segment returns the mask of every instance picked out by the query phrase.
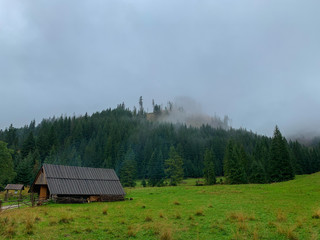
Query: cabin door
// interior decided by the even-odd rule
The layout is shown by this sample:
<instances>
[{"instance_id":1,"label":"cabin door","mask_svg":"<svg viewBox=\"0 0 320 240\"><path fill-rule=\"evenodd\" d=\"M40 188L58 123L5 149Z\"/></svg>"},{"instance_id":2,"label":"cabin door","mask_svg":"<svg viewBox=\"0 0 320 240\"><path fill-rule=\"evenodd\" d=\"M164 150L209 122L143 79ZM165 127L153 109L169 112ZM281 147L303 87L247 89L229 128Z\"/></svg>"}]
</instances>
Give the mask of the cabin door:
<instances>
[{"instance_id":1,"label":"cabin door","mask_svg":"<svg viewBox=\"0 0 320 240\"><path fill-rule=\"evenodd\" d=\"M47 185L41 185L40 188L39 200L44 200L48 199L48 190Z\"/></svg>"}]
</instances>

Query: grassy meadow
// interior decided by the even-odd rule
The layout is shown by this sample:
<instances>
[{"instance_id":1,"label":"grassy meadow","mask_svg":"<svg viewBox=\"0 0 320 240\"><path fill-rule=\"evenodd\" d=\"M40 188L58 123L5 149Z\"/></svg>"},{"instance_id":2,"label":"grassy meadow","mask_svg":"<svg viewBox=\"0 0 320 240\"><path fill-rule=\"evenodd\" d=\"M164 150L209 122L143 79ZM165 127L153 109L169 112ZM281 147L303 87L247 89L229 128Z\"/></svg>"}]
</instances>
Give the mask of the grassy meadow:
<instances>
[{"instance_id":1,"label":"grassy meadow","mask_svg":"<svg viewBox=\"0 0 320 240\"><path fill-rule=\"evenodd\" d=\"M139 187L131 189L126 189L128 198L134 199L121 202L80 204L53 204L32 208L23 208L5 211L0 214L0 238L5 239L141 239L159 239L163 240L178 239L312 239L320 239L320 173L299 176L294 180L282 183L270 184L195 186L195 179L187 180L178 187L146 188Z\"/></svg>"}]
</instances>

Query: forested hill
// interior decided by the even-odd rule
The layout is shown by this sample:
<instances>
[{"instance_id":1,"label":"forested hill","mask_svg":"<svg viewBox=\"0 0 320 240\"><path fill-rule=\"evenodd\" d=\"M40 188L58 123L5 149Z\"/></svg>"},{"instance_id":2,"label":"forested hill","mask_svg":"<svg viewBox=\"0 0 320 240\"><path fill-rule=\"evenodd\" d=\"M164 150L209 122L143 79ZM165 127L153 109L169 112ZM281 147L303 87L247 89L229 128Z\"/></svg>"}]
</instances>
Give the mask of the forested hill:
<instances>
[{"instance_id":1,"label":"forested hill","mask_svg":"<svg viewBox=\"0 0 320 240\"><path fill-rule=\"evenodd\" d=\"M218 177L223 175L223 164L227 143L231 138L245 157L241 160L249 179L258 172L268 177L270 146L271 148L271 138L255 134L242 129L237 130L230 128L226 129L203 125L199 127L193 127L177 123L160 122L155 119L150 120L142 109L132 111L125 108L124 104L120 104L117 108L95 113L90 116L68 117L53 118L44 120L37 126L34 121L28 126L17 129L11 126L7 129L0 131L0 140L5 142L11 151L15 174L15 182L29 184L43 162L55 164L95 167L113 168L119 173L125 164L129 161L132 170L137 178L149 178L153 175L164 177L164 164L169 155L170 148L174 147L177 154L182 158L184 177L203 177L205 151L210 150L213 154L215 173ZM296 174L319 172L319 146L312 148L305 147L296 142L288 142L287 146L289 150L291 163ZM155 115L163 113L155 111Z\"/></svg>"}]
</instances>

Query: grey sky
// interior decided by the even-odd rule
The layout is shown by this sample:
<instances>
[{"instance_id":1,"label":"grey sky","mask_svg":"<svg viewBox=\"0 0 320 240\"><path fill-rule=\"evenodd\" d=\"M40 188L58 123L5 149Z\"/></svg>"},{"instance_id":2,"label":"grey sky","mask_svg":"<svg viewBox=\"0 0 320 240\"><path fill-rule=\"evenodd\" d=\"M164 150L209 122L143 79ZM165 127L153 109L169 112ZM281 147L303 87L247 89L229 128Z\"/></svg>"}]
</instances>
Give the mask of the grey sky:
<instances>
[{"instance_id":1,"label":"grey sky","mask_svg":"<svg viewBox=\"0 0 320 240\"><path fill-rule=\"evenodd\" d=\"M139 96L143 96L146 108L151 109L151 102L153 98L158 103L164 103L180 96L188 96L200 104L205 112L211 115L230 116L233 128L244 127L258 133L271 135L275 125L286 135L303 132L320 132L320 78L320 14L320 0L244 0L240 1L222 0L116 0L112 1L100 0L60 0L50 1L0 0L0 128L8 127L10 123L18 127L28 123L33 119L39 120L52 116L90 113L112 107L124 101L129 108L138 105Z\"/></svg>"}]
</instances>

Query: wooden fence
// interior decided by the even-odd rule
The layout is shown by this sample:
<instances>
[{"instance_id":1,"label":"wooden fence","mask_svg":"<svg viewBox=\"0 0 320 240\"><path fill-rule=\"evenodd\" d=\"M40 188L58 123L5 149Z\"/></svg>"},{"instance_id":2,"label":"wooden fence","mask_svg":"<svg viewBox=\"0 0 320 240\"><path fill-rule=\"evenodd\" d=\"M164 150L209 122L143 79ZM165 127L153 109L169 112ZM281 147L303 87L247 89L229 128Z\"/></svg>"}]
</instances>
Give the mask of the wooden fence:
<instances>
[{"instance_id":1,"label":"wooden fence","mask_svg":"<svg viewBox=\"0 0 320 240\"><path fill-rule=\"evenodd\" d=\"M4 201L0 200L0 213L5 210L14 209L12 208L28 207L32 207L41 205L49 203L48 202L48 200L47 200L36 198L32 195L29 196L31 197L26 197L19 199Z\"/></svg>"}]
</instances>

